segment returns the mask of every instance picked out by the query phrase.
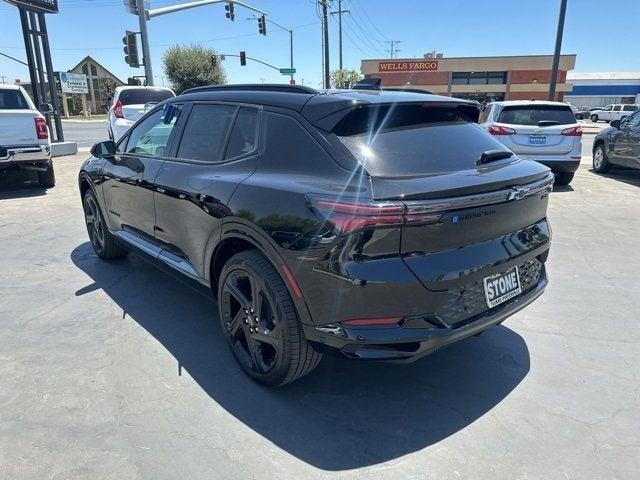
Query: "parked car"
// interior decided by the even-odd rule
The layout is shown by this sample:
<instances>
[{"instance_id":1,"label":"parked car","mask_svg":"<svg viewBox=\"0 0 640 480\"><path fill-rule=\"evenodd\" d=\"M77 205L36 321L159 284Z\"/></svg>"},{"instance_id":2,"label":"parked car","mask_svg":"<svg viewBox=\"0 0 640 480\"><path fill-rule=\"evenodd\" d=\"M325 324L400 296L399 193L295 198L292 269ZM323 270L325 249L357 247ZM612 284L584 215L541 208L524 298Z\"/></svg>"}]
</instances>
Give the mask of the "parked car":
<instances>
[{"instance_id":1,"label":"parked car","mask_svg":"<svg viewBox=\"0 0 640 480\"><path fill-rule=\"evenodd\" d=\"M135 122L150 108L167 99L175 96L174 92L170 89L162 87L122 86L115 89L112 100L112 104L108 112L108 132L109 138L116 141L120 139Z\"/></svg>"},{"instance_id":2,"label":"parked car","mask_svg":"<svg viewBox=\"0 0 640 480\"><path fill-rule=\"evenodd\" d=\"M638 105L630 104L614 104L605 106L601 109L592 110L590 113L590 119L594 122L602 121L609 122L615 120L621 120L623 119L638 109Z\"/></svg>"},{"instance_id":3,"label":"parked car","mask_svg":"<svg viewBox=\"0 0 640 480\"><path fill-rule=\"evenodd\" d=\"M542 165L520 159L476 125L480 108L475 102L421 93L349 90L321 92L302 86L274 85L229 85L195 88L150 110L117 143L106 141L93 146L92 157L81 166L79 182L88 234L95 253L105 261L136 251L212 289L217 298L220 323L236 360L251 378L269 385L284 385L310 372L320 361L323 349L336 349L348 358L411 361L499 323L537 298L546 286L545 266L550 242L550 230L545 213L554 176Z\"/></svg>"},{"instance_id":4,"label":"parked car","mask_svg":"<svg viewBox=\"0 0 640 480\"><path fill-rule=\"evenodd\" d=\"M51 157L51 149L48 125L44 115L52 112L51 104L42 104L39 111L31 99L22 87L13 85L0 85L0 171L17 168L37 172L39 182L42 187L53 187L55 183L55 175Z\"/></svg>"},{"instance_id":5,"label":"parked car","mask_svg":"<svg viewBox=\"0 0 640 480\"><path fill-rule=\"evenodd\" d=\"M637 110L622 121L618 120L613 120L610 127L603 130L597 134L594 140L593 153L593 167L596 172L601 173L605 173L612 167L625 167L629 168L640 169L640 110Z\"/></svg>"},{"instance_id":6,"label":"parked car","mask_svg":"<svg viewBox=\"0 0 640 480\"><path fill-rule=\"evenodd\" d=\"M521 158L536 161L549 167L556 176L556 184L567 185L571 182L580 163L582 143L582 127L578 124L571 107L565 103L544 101L501 101L487 104L480 115L479 125Z\"/></svg>"}]
</instances>

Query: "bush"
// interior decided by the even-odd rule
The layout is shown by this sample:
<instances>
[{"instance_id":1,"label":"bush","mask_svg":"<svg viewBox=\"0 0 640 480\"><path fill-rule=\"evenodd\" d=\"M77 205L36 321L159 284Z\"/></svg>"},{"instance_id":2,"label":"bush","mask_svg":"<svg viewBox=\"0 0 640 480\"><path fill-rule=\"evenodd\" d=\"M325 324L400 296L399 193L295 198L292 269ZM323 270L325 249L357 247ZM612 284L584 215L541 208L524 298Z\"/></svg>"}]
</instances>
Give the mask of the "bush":
<instances>
[{"instance_id":1,"label":"bush","mask_svg":"<svg viewBox=\"0 0 640 480\"><path fill-rule=\"evenodd\" d=\"M331 72L330 77L331 87L334 88L345 89L349 89L353 87L357 82L363 78L363 76L355 70L351 69L345 69L339 70L339 69Z\"/></svg>"},{"instance_id":2,"label":"bush","mask_svg":"<svg viewBox=\"0 0 640 480\"><path fill-rule=\"evenodd\" d=\"M163 55L164 71L177 95L190 88L215 84L222 84L226 83L226 75L215 50L199 45L181 46L177 45L169 48ZM211 59L215 56L217 61L214 64Z\"/></svg>"}]
</instances>

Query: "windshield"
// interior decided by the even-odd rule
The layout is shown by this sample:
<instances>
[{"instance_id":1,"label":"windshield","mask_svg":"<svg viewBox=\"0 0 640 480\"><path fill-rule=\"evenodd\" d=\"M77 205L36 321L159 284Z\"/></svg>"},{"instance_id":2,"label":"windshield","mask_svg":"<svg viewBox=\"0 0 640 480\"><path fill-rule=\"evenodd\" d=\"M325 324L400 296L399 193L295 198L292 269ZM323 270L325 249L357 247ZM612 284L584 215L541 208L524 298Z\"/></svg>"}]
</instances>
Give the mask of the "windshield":
<instances>
[{"instance_id":1,"label":"windshield","mask_svg":"<svg viewBox=\"0 0 640 480\"><path fill-rule=\"evenodd\" d=\"M518 125L537 125L541 122L546 122L557 125L564 125L576 123L576 118L570 106L558 105L524 105L522 106L507 106L502 109L498 121L502 123Z\"/></svg>"},{"instance_id":2,"label":"windshield","mask_svg":"<svg viewBox=\"0 0 640 480\"><path fill-rule=\"evenodd\" d=\"M164 89L126 89L121 92L118 98L122 105L142 104L146 104L151 102L158 103L174 96L172 92Z\"/></svg>"},{"instance_id":3,"label":"windshield","mask_svg":"<svg viewBox=\"0 0 640 480\"><path fill-rule=\"evenodd\" d=\"M477 162L483 152L490 150L505 150L504 146L486 133L472 121L477 112L474 106L435 106L432 104L389 106L356 109L341 121L335 132L340 140L366 169L370 175L384 177L404 177L435 174L475 168Z\"/></svg>"},{"instance_id":4,"label":"windshield","mask_svg":"<svg viewBox=\"0 0 640 480\"><path fill-rule=\"evenodd\" d=\"M22 94L19 90L0 90L0 110L17 109L30 109L30 108L26 100Z\"/></svg>"}]
</instances>

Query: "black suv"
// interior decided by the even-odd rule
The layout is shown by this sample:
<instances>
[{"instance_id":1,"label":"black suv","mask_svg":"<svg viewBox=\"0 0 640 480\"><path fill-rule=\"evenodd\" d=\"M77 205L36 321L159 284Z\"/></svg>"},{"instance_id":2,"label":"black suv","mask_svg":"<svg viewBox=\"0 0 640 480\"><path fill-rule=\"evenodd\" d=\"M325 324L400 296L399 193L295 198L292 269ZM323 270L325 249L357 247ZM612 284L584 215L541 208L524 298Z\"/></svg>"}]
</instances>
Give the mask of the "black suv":
<instances>
[{"instance_id":1,"label":"black suv","mask_svg":"<svg viewBox=\"0 0 640 480\"><path fill-rule=\"evenodd\" d=\"M538 297L546 286L545 265L551 237L545 213L554 177L546 166L521 160L477 126L478 106L475 102L421 93L357 90L320 92L301 86L267 85L231 85L197 88L162 103L140 119L116 145L111 140L96 145L80 170L79 183L89 236L96 254L105 260L123 257L130 249L154 259L211 288L217 297L222 328L238 363L254 380L271 385L284 385L310 372L320 362L322 352L331 348L350 358L410 361L497 324Z\"/></svg>"}]
</instances>

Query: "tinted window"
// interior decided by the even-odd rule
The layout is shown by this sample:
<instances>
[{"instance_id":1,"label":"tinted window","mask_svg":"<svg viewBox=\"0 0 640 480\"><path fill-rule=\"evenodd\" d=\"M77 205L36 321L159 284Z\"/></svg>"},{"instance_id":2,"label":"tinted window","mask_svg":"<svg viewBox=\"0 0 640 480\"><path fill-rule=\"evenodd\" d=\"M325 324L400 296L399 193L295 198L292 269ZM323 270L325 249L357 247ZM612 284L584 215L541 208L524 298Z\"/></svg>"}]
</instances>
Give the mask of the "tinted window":
<instances>
[{"instance_id":1,"label":"tinted window","mask_svg":"<svg viewBox=\"0 0 640 480\"><path fill-rule=\"evenodd\" d=\"M571 124L576 123L575 115L569 106L555 105L524 105L520 106L506 106L502 109L498 122L517 125L538 125L541 121L550 122L560 125Z\"/></svg>"},{"instance_id":2,"label":"tinted window","mask_svg":"<svg viewBox=\"0 0 640 480\"><path fill-rule=\"evenodd\" d=\"M127 144L126 152L128 153L155 156L160 157L164 156L167 143L178 116L179 115L175 114L168 124L163 122L163 110L161 109L156 111L147 117L139 124L132 129Z\"/></svg>"},{"instance_id":3,"label":"tinted window","mask_svg":"<svg viewBox=\"0 0 640 480\"><path fill-rule=\"evenodd\" d=\"M183 134L177 156L184 159L213 162L221 160L225 140L236 110L236 106L224 105L208 105L200 104L193 107Z\"/></svg>"},{"instance_id":4,"label":"tinted window","mask_svg":"<svg viewBox=\"0 0 640 480\"><path fill-rule=\"evenodd\" d=\"M144 89L127 89L120 92L118 99L123 105L142 104L146 104L152 102L158 103L173 97L173 94L169 91L161 89Z\"/></svg>"},{"instance_id":5,"label":"tinted window","mask_svg":"<svg viewBox=\"0 0 640 480\"><path fill-rule=\"evenodd\" d=\"M633 111L637 110L638 107L635 105L626 105L623 107L623 111Z\"/></svg>"},{"instance_id":6,"label":"tinted window","mask_svg":"<svg viewBox=\"0 0 640 480\"><path fill-rule=\"evenodd\" d=\"M617 105L613 107L613 111L619 111L621 110L621 106L619 105Z\"/></svg>"},{"instance_id":7,"label":"tinted window","mask_svg":"<svg viewBox=\"0 0 640 480\"><path fill-rule=\"evenodd\" d=\"M626 125L629 126L635 127L640 126L640 112L636 112L638 113L633 114L626 119Z\"/></svg>"},{"instance_id":8,"label":"tinted window","mask_svg":"<svg viewBox=\"0 0 640 480\"><path fill-rule=\"evenodd\" d=\"M28 109L30 108L26 100L22 94L19 90L0 90L0 109L4 110L9 109Z\"/></svg>"},{"instance_id":9,"label":"tinted window","mask_svg":"<svg viewBox=\"0 0 640 480\"><path fill-rule=\"evenodd\" d=\"M432 105L403 105L405 106L379 107L357 110L344 119L345 124L336 132L340 140L372 176L397 177L431 174L475 168L480 155L487 150L505 150L504 146L477 126L470 117L469 107L456 108L448 107L436 107ZM362 130L362 125L367 125L366 129Z\"/></svg>"},{"instance_id":10,"label":"tinted window","mask_svg":"<svg viewBox=\"0 0 640 480\"><path fill-rule=\"evenodd\" d=\"M231 131L225 155L225 159L230 159L253 152L256 148L257 136L257 126L258 110L254 108L241 107L239 110L233 127Z\"/></svg>"}]
</instances>

